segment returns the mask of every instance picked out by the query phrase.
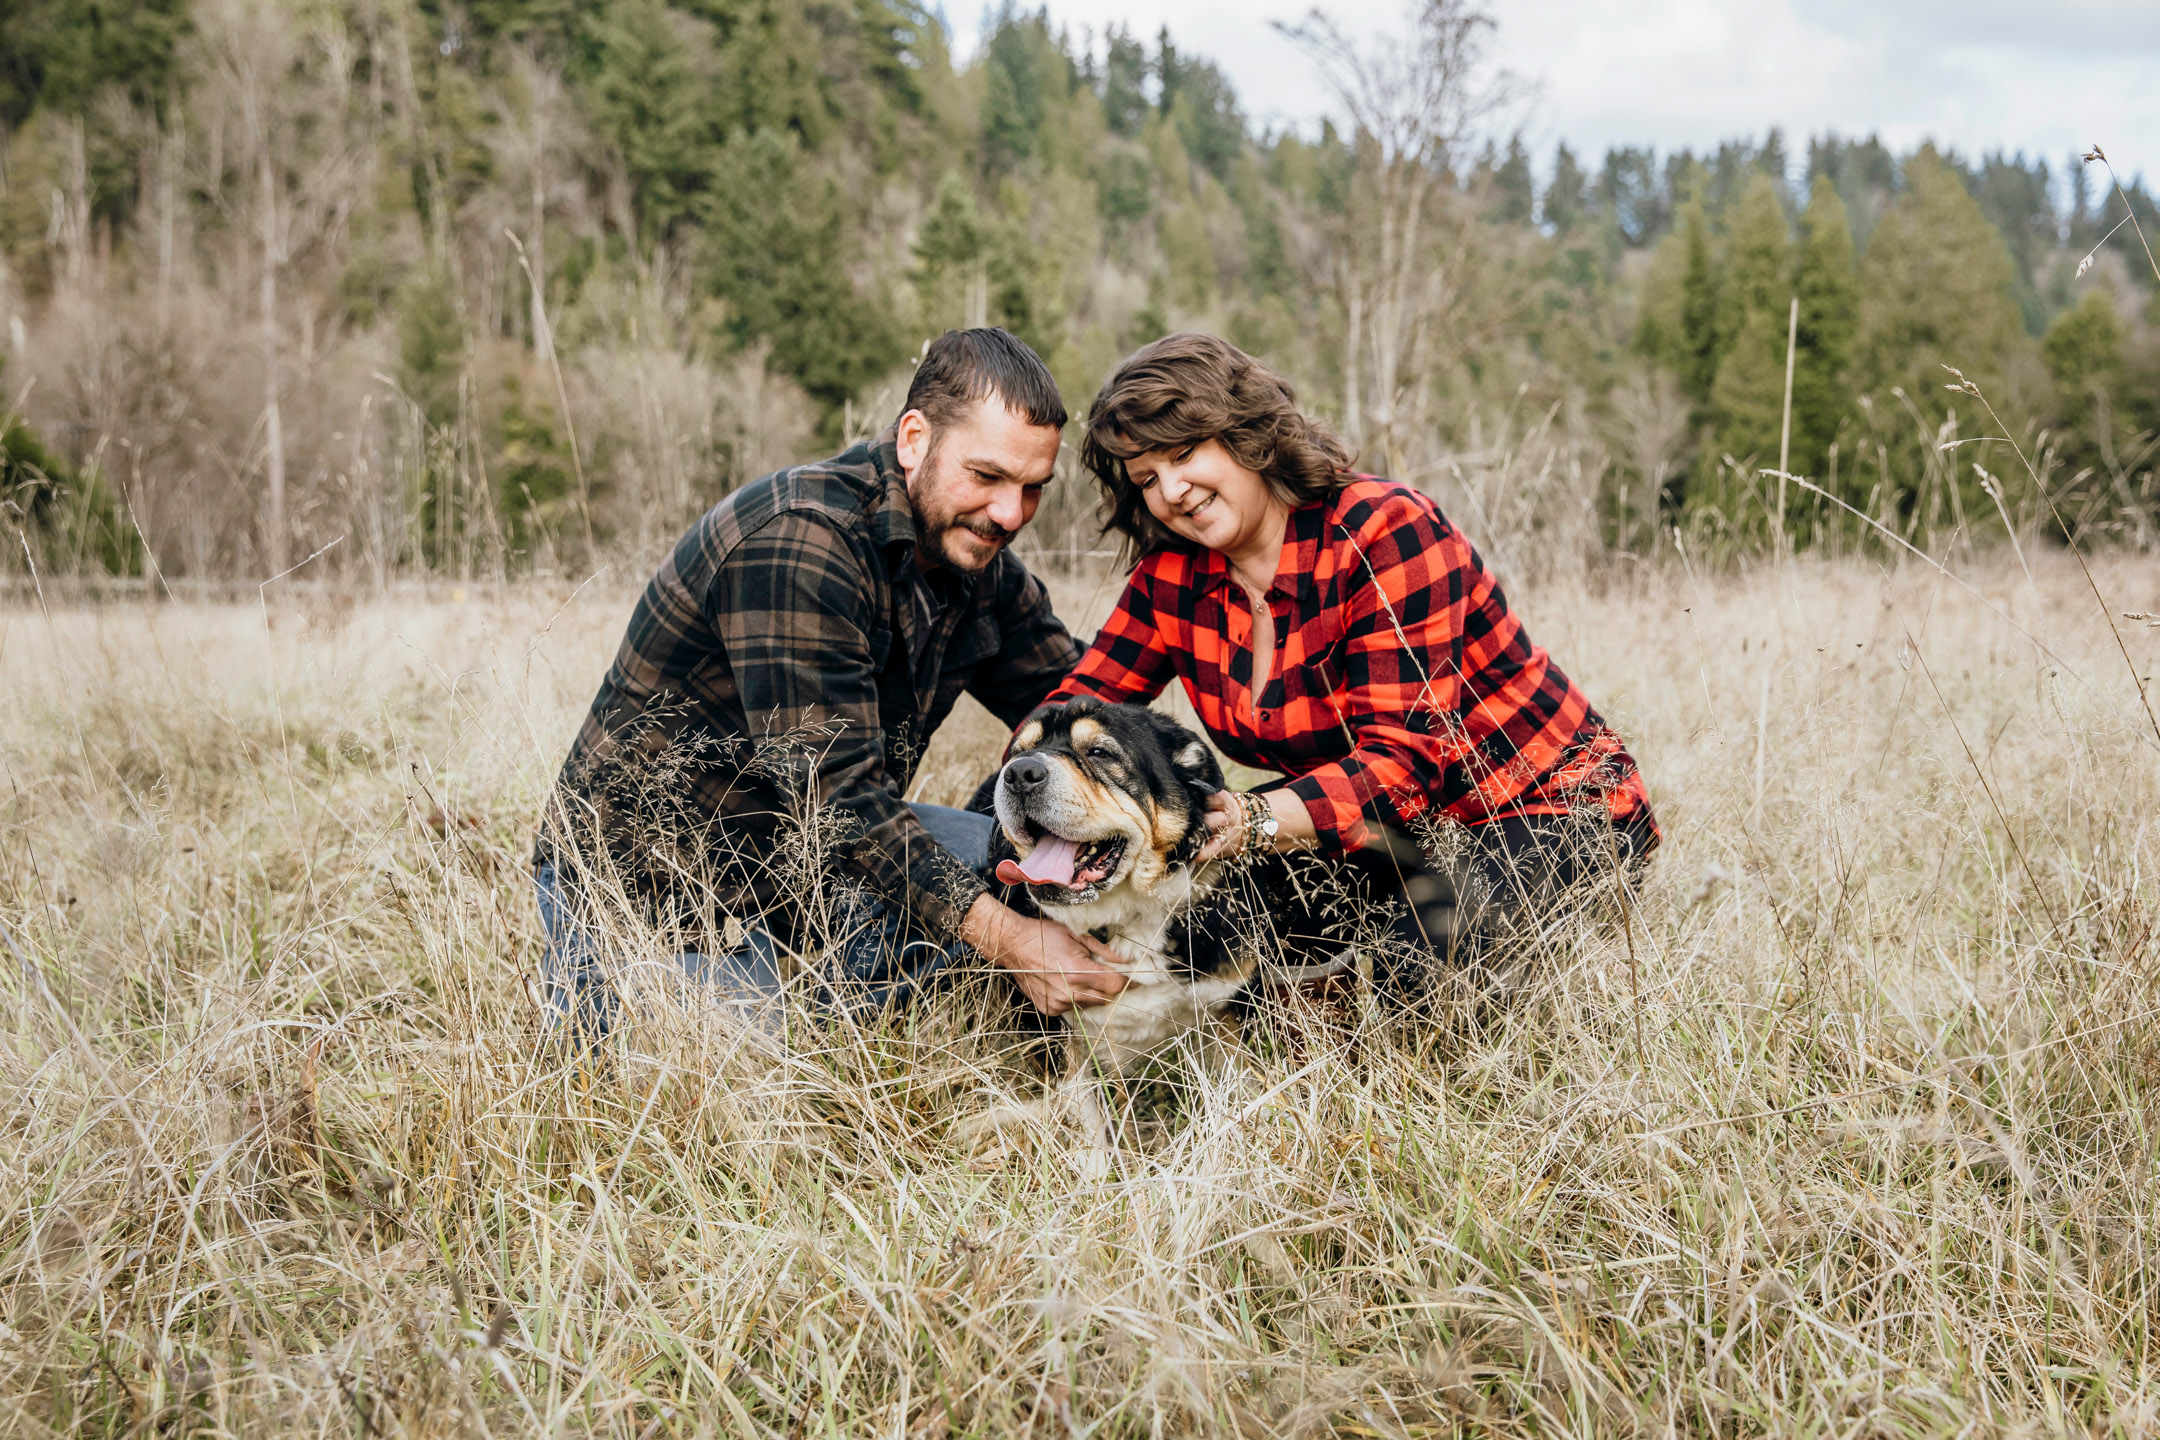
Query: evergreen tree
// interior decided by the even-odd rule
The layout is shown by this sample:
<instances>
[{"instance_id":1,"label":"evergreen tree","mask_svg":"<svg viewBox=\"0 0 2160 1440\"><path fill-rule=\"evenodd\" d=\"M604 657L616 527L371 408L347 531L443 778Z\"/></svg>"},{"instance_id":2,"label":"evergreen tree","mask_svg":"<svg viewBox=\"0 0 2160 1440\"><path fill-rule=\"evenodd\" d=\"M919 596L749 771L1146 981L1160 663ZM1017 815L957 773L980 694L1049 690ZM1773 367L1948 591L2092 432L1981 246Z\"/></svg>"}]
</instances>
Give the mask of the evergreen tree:
<instances>
[{"instance_id":1,"label":"evergreen tree","mask_svg":"<svg viewBox=\"0 0 2160 1440\"><path fill-rule=\"evenodd\" d=\"M1038 272L1039 254L1021 225L1007 217L984 211L958 173L947 174L919 231L914 251L917 262L913 275L919 302L918 329L927 335L962 326L1001 325L1045 355L1055 349L1059 339L1054 284Z\"/></svg>"},{"instance_id":2,"label":"evergreen tree","mask_svg":"<svg viewBox=\"0 0 2160 1440\"><path fill-rule=\"evenodd\" d=\"M2044 328L2047 310L2036 283L2042 258L2053 251L2058 243L2060 223L2052 199L2050 169L2044 160L2027 163L2022 153L2012 158L1997 152L1985 156L1979 168L1966 178L1968 187L2005 242L2014 266L2016 297L2027 332L2037 335Z\"/></svg>"},{"instance_id":3,"label":"evergreen tree","mask_svg":"<svg viewBox=\"0 0 2160 1440\"><path fill-rule=\"evenodd\" d=\"M1046 14L1018 15L1008 6L998 16L984 52L985 87L982 114L982 142L986 166L992 175L1004 174L1035 154L1038 136L1046 119L1048 98L1053 86L1062 92L1070 76L1056 73L1063 57L1049 33Z\"/></svg>"},{"instance_id":4,"label":"evergreen tree","mask_svg":"<svg viewBox=\"0 0 2160 1440\"><path fill-rule=\"evenodd\" d=\"M1703 458L1703 496L1718 504L1729 522L1750 528L1765 514L1750 498L1770 493L1748 479L1756 469L1777 463L1783 413L1783 383L1790 317L1791 259L1780 185L1763 172L1753 174L1739 203L1728 242L1724 281L1719 298L1719 358L1710 396L1715 440ZM1721 467L1728 454L1743 467L1737 476Z\"/></svg>"},{"instance_id":5,"label":"evergreen tree","mask_svg":"<svg viewBox=\"0 0 2160 1440\"><path fill-rule=\"evenodd\" d=\"M2119 403L2127 373L2126 330L2113 302L2102 289L2088 289L2077 306L2064 312L2050 325L2042 345L2042 357L2055 386L2058 408L2064 425L2098 447L2097 423Z\"/></svg>"},{"instance_id":6,"label":"evergreen tree","mask_svg":"<svg viewBox=\"0 0 2160 1440\"><path fill-rule=\"evenodd\" d=\"M1639 247L1653 242L1670 224L1669 198L1659 182L1653 153L1647 149L1625 147L1608 150L1597 184L1597 200L1626 245Z\"/></svg>"},{"instance_id":7,"label":"evergreen tree","mask_svg":"<svg viewBox=\"0 0 2160 1440\"><path fill-rule=\"evenodd\" d=\"M117 86L138 104L161 104L174 82L173 63L177 42L189 30L188 0L0 0L0 134L19 126L39 103L76 116L88 112L108 87Z\"/></svg>"},{"instance_id":8,"label":"evergreen tree","mask_svg":"<svg viewBox=\"0 0 2160 1440\"><path fill-rule=\"evenodd\" d=\"M840 119L832 107L849 66L833 63L855 37L837 25L827 34L802 7L775 0L709 0L691 7L711 17L722 35L717 78L708 99L721 132L764 129L795 134L812 151L826 143Z\"/></svg>"},{"instance_id":9,"label":"evergreen tree","mask_svg":"<svg viewBox=\"0 0 2160 1440\"><path fill-rule=\"evenodd\" d=\"M1790 248L1781 185L1759 172L1750 178L1730 222L1719 305L1718 333L1720 353L1730 349L1747 320L1755 314L1774 312L1780 327L1779 351L1783 350L1783 326L1790 294Z\"/></svg>"},{"instance_id":10,"label":"evergreen tree","mask_svg":"<svg viewBox=\"0 0 2160 1440\"><path fill-rule=\"evenodd\" d=\"M1172 121L1188 155L1216 178L1223 179L1244 144L1245 126L1232 85L1213 62L1180 54L1171 43L1166 27L1160 35L1156 68L1160 83L1159 110Z\"/></svg>"},{"instance_id":11,"label":"evergreen tree","mask_svg":"<svg viewBox=\"0 0 2160 1440\"><path fill-rule=\"evenodd\" d=\"M707 184L713 161L711 128L704 108L710 85L697 62L701 47L709 63L709 27L671 12L662 0L619 0L596 13L590 24L595 56L585 92L586 109L599 133L615 147L634 186L649 240L666 239L689 214L698 194Z\"/></svg>"},{"instance_id":12,"label":"evergreen tree","mask_svg":"<svg viewBox=\"0 0 2160 1440\"><path fill-rule=\"evenodd\" d=\"M1706 166L1705 206L1711 216L1720 219L1735 207L1745 193L1752 178L1759 173L1761 151L1751 140L1741 139L1722 142Z\"/></svg>"},{"instance_id":13,"label":"evergreen tree","mask_svg":"<svg viewBox=\"0 0 2160 1440\"><path fill-rule=\"evenodd\" d=\"M1968 435L1985 419L1974 403L1945 392L1951 365L1984 388L2000 412L2006 403L2002 382L2025 331L2011 294L2015 274L2006 246L1954 171L1928 146L1905 165L1905 190L1884 215L1865 252L1861 268L1861 320L1856 348L1859 388L1872 396L1873 422L1906 468L1892 477L1905 504L1924 498L1932 507L1955 501L1970 515L1976 506L1992 508L1959 456L1937 460L1931 446L1936 428L1955 409ZM1959 494L1920 496L1930 468L1941 464L1958 477ZM1908 403L1917 414L1924 444L1916 448Z\"/></svg>"},{"instance_id":14,"label":"evergreen tree","mask_svg":"<svg viewBox=\"0 0 2160 1440\"><path fill-rule=\"evenodd\" d=\"M1859 310L1859 277L1847 212L1828 175L1816 175L1802 216L1794 288L1800 304L1793 394L1792 469L1823 482L1828 472L1828 453L1849 410L1849 369Z\"/></svg>"},{"instance_id":15,"label":"evergreen tree","mask_svg":"<svg viewBox=\"0 0 2160 1440\"><path fill-rule=\"evenodd\" d=\"M1865 248L1875 226L1898 189L1898 164L1890 152L1875 135L1864 141L1849 141L1832 134L1810 141L1807 179L1810 186L1819 177L1829 177L1847 211L1856 247Z\"/></svg>"},{"instance_id":16,"label":"evergreen tree","mask_svg":"<svg viewBox=\"0 0 2160 1440\"><path fill-rule=\"evenodd\" d=\"M1663 167L1662 188L1669 204L1676 209L1691 200L1703 204L1708 188L1708 174L1702 163L1690 150L1684 148L1668 155Z\"/></svg>"},{"instance_id":17,"label":"evergreen tree","mask_svg":"<svg viewBox=\"0 0 2160 1440\"><path fill-rule=\"evenodd\" d=\"M1663 238L1653 249L1643 280L1642 295L1631 346L1634 352L1679 375L1684 368L1682 336L1683 280L1687 244L1683 233L1676 231Z\"/></svg>"},{"instance_id":18,"label":"evergreen tree","mask_svg":"<svg viewBox=\"0 0 2160 1440\"><path fill-rule=\"evenodd\" d=\"M1906 163L1904 192L1884 217L1867 250L1862 269L1863 322L1858 346L1864 385L1873 390L1900 384L1917 397L1940 391L1947 363L1982 381L2001 377L2021 326L2009 294L2013 276L2008 249L1956 175L1929 146Z\"/></svg>"},{"instance_id":19,"label":"evergreen tree","mask_svg":"<svg viewBox=\"0 0 2160 1440\"><path fill-rule=\"evenodd\" d=\"M732 138L719 154L713 187L699 200L700 271L709 292L724 303L727 337L740 346L761 338L771 341L772 368L796 380L831 413L902 360L907 351L887 302L852 279L860 235L848 226L848 201L837 181L805 164L796 139L768 130Z\"/></svg>"},{"instance_id":20,"label":"evergreen tree","mask_svg":"<svg viewBox=\"0 0 2160 1440\"><path fill-rule=\"evenodd\" d=\"M1706 418L1720 353L1718 340L1719 284L1712 254L1707 220L1700 204L1690 200L1681 210L1683 260L1676 368L1684 390L1696 407L1699 421Z\"/></svg>"},{"instance_id":21,"label":"evergreen tree","mask_svg":"<svg viewBox=\"0 0 2160 1440\"><path fill-rule=\"evenodd\" d=\"M1113 24L1107 32L1101 98L1106 122L1113 133L1129 137L1137 135L1148 117L1151 107L1146 94L1150 65L1144 45L1122 24Z\"/></svg>"},{"instance_id":22,"label":"evergreen tree","mask_svg":"<svg viewBox=\"0 0 2160 1440\"><path fill-rule=\"evenodd\" d=\"M1527 152L1518 133L1510 138L1505 157L1494 171L1494 185L1498 198L1497 215L1502 221L1514 224L1528 224L1533 217L1535 206L1534 181Z\"/></svg>"},{"instance_id":23,"label":"evergreen tree","mask_svg":"<svg viewBox=\"0 0 2160 1440\"><path fill-rule=\"evenodd\" d=\"M1543 200L1542 219L1555 233L1566 234L1584 217L1587 206L1587 177L1569 147L1563 141L1556 149L1553 176Z\"/></svg>"},{"instance_id":24,"label":"evergreen tree","mask_svg":"<svg viewBox=\"0 0 2160 1440\"><path fill-rule=\"evenodd\" d=\"M1789 180L1790 162L1786 152L1784 136L1780 127L1771 126L1755 158L1755 167L1775 182L1780 199L1789 198Z\"/></svg>"},{"instance_id":25,"label":"evergreen tree","mask_svg":"<svg viewBox=\"0 0 2160 1440\"><path fill-rule=\"evenodd\" d=\"M510 41L532 43L543 53L559 59L573 52L579 44L581 25L577 0L469 0L459 9L474 42ZM440 7L423 1L419 8L422 14L434 19Z\"/></svg>"},{"instance_id":26,"label":"evergreen tree","mask_svg":"<svg viewBox=\"0 0 2160 1440\"><path fill-rule=\"evenodd\" d=\"M1674 228L1656 245L1644 282L1642 303L1632 349L1672 373L1690 407L1690 429L1699 437L1712 421L1711 398L1717 374L1719 285L1708 223L1700 204L1691 199L1680 205ZM1673 473L1688 473L1684 462Z\"/></svg>"}]
</instances>

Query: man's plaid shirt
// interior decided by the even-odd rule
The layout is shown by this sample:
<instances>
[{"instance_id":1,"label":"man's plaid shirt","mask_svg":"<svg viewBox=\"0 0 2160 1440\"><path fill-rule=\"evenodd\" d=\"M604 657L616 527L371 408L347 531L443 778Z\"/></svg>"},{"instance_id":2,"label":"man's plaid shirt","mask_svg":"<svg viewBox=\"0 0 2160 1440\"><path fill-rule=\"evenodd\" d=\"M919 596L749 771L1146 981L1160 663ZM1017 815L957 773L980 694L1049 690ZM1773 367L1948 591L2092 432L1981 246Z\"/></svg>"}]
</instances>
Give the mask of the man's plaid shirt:
<instances>
[{"instance_id":1,"label":"man's plaid shirt","mask_svg":"<svg viewBox=\"0 0 2160 1440\"><path fill-rule=\"evenodd\" d=\"M1603 806L1615 821L1635 817L1655 831L1637 764L1584 696L1527 636L1478 554L1429 499L1404 485L1358 476L1329 501L1304 504L1290 515L1281 565L1269 594L1278 648L1267 684L1257 700L1251 695L1253 623L1247 596L1219 554L1199 549L1163 548L1142 558L1110 619L1052 701L1084 695L1145 703L1176 674L1218 748L1242 764L1283 772L1313 817L1324 850L1362 844L1365 818L1411 820L1433 808L1465 825L1509 815L1565 814L1586 803Z\"/></svg>"},{"instance_id":2,"label":"man's plaid shirt","mask_svg":"<svg viewBox=\"0 0 2160 1440\"><path fill-rule=\"evenodd\" d=\"M588 856L607 853L628 882L682 924L757 917L792 936L817 871L829 863L907 909L932 933L950 937L985 884L929 836L902 799L926 743L965 690L1010 727L1038 704L1074 664L1080 648L1052 613L1043 585L1007 552L975 578L919 569L913 512L891 429L831 460L779 471L733 493L691 526L645 590L566 763L535 859L561 859L563 843Z\"/></svg>"}]
</instances>

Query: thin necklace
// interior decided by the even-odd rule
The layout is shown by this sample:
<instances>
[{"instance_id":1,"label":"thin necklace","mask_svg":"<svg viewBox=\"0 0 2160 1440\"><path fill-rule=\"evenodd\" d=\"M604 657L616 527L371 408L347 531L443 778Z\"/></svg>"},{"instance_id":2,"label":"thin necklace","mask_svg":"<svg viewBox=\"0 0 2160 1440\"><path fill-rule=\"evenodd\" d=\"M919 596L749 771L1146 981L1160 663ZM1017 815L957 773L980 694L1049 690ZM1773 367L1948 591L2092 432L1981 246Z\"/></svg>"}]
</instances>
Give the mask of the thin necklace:
<instances>
[{"instance_id":1,"label":"thin necklace","mask_svg":"<svg viewBox=\"0 0 2160 1440\"><path fill-rule=\"evenodd\" d=\"M1239 562L1226 554L1224 560L1234 579L1247 590L1264 596L1272 587L1280 568L1282 547L1287 535L1288 513L1284 513L1273 548L1273 567L1264 579L1256 584L1248 580Z\"/></svg>"}]
</instances>

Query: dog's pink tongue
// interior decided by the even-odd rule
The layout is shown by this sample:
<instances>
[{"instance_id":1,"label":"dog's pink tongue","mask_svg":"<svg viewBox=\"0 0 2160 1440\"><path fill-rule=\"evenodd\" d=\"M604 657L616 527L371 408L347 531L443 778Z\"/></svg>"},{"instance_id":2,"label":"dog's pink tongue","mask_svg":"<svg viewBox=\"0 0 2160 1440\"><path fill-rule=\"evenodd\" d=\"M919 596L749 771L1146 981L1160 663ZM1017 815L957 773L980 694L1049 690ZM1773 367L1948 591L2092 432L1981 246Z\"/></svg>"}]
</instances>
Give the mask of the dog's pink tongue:
<instances>
[{"instance_id":1,"label":"dog's pink tongue","mask_svg":"<svg viewBox=\"0 0 2160 1440\"><path fill-rule=\"evenodd\" d=\"M1031 884L1053 883L1070 887L1073 883L1079 847L1078 842L1051 834L1045 834L1018 867L1021 875Z\"/></svg>"}]
</instances>

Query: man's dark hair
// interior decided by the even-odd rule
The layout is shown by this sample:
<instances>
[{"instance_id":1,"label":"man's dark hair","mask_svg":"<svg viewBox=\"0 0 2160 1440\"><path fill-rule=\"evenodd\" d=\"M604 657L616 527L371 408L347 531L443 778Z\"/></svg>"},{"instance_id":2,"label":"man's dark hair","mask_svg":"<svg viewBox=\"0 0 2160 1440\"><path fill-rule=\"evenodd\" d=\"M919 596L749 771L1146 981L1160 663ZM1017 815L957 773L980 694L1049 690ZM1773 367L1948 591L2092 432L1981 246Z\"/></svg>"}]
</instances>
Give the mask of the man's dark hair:
<instances>
[{"instance_id":1,"label":"man's dark hair","mask_svg":"<svg viewBox=\"0 0 2160 1440\"><path fill-rule=\"evenodd\" d=\"M1057 385L1043 361L1028 345L1000 327L948 330L929 344L911 382L903 409L920 410L936 432L958 421L971 406L994 395L1031 425L1062 429L1068 416Z\"/></svg>"}]
</instances>

